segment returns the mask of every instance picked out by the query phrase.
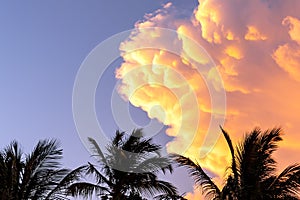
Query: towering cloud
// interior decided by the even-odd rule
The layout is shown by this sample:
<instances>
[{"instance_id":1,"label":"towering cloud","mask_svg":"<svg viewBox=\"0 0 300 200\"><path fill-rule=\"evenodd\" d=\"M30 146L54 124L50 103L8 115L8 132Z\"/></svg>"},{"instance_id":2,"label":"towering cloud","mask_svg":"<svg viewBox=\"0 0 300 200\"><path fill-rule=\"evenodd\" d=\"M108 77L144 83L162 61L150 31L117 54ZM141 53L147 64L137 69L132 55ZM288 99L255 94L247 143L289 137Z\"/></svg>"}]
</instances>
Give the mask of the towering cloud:
<instances>
[{"instance_id":1,"label":"towering cloud","mask_svg":"<svg viewBox=\"0 0 300 200\"><path fill-rule=\"evenodd\" d=\"M116 73L116 77L122 80L122 84L119 89L119 93L134 105L146 111L150 118L156 118L169 127L167 134L175 137L175 141L169 142L167 150L171 152L180 152L192 157L200 162L202 166L222 177L225 171L224 167L228 161L228 152L224 139L220 138L212 150L207 143L203 145L206 136L214 133L207 131L212 119L211 115L222 117L225 113L212 109L212 103L207 81L211 82L216 91L222 87L222 81L217 78L220 72L225 87L227 99L227 108L225 128L235 140L242 137L245 131L257 126L264 128L270 128L277 125L283 127L286 133L284 140L277 155L282 167L288 163L299 161L297 155L300 151L298 131L300 127L298 114L300 110L300 1L296 0L275 1L271 0L253 0L249 1L231 0L226 1L218 0L202 0L194 11L189 14L169 3L159 10L151 14L147 14L144 20L136 23L137 31L126 41L120 47L124 61ZM215 62L216 68L206 71L203 78L195 69L193 63L204 65L209 62L202 51L198 51L180 35L184 35L194 40L204 48ZM172 45L182 49L180 56L167 51L155 49L142 49L134 51L129 51L134 47L144 47L156 43L168 48ZM179 39L164 37L161 32L142 30L147 27L161 27L175 29L179 35ZM201 158L201 149L211 153ZM188 194L192 199L196 194Z\"/></svg>"}]
</instances>

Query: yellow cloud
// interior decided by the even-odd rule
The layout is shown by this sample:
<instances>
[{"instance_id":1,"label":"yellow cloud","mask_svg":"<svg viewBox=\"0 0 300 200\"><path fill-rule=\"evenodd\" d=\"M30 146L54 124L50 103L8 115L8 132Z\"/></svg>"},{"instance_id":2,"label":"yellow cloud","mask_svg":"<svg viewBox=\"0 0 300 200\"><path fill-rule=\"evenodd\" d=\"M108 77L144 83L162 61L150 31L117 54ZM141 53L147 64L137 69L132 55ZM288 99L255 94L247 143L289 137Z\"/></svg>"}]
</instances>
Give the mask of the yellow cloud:
<instances>
[{"instance_id":1,"label":"yellow cloud","mask_svg":"<svg viewBox=\"0 0 300 200\"><path fill-rule=\"evenodd\" d=\"M260 33L256 27L252 26L248 26L247 29L248 27L248 32L246 34L244 38L245 38L245 40L255 41L260 40L266 40L267 38L266 36Z\"/></svg>"},{"instance_id":2,"label":"yellow cloud","mask_svg":"<svg viewBox=\"0 0 300 200\"><path fill-rule=\"evenodd\" d=\"M243 56L243 55L240 49L236 46L232 46L234 45L230 46L229 46L225 49L225 53L229 56L238 60L239 60L244 57Z\"/></svg>"},{"instance_id":3,"label":"yellow cloud","mask_svg":"<svg viewBox=\"0 0 300 200\"><path fill-rule=\"evenodd\" d=\"M213 43L219 44L222 42L221 37L221 33L217 31L220 24L221 18L220 14L217 8L219 6L218 5L211 3L207 0L203 0L199 5L197 10L195 13L195 18L200 22L202 30L202 37L206 39L208 42Z\"/></svg>"},{"instance_id":4,"label":"yellow cloud","mask_svg":"<svg viewBox=\"0 0 300 200\"><path fill-rule=\"evenodd\" d=\"M216 74L220 73L227 93L227 113L225 126L235 143L244 136L245 131L249 131L255 126L259 126L263 129L271 128L276 125L282 125L285 130L284 140L278 154L278 162L286 164L299 161L295 160L300 151L300 147L293 141L298 141L299 120L300 98L299 92L300 84L300 40L300 1L240 1L202 0L191 19L178 19L173 16L154 15L146 20L152 22L146 25L172 28L182 34L177 42L165 37L161 37L160 33L145 32L142 38L137 34L129 41L124 42L121 47L124 62L117 71L116 76L123 81L119 91L123 96L128 97L140 86L144 84L150 84L138 90L130 100L147 112L150 117L155 117L170 127L167 131L168 135L176 135L175 139L167 145L167 151L172 152L182 152L196 160L205 168L217 174L219 178L224 176L229 154L224 138L220 137L217 144L212 148L203 144L204 136L216 134L216 132L207 133L212 114L210 96L206 83L191 63L195 62L204 64L206 60L202 53L182 35L186 35L199 43L210 55L217 65L217 69L208 70L204 73L216 88L220 87ZM146 46L152 43L158 43L165 47L175 46L180 49L181 54L177 55L161 50L144 50L130 55L130 50L134 47ZM188 199L200 199L201 192L197 191L187 194ZM201 159L201 151L211 151L205 158ZM161 86L156 88L152 88L154 83ZM136 25L139 29L145 25ZM163 85L170 89L160 88ZM144 68L139 65L146 64ZM218 178L217 183L222 183ZM191 146L186 149L187 144ZM173 104L174 108L168 105ZM289 156L285 155L289 152Z\"/></svg>"},{"instance_id":5,"label":"yellow cloud","mask_svg":"<svg viewBox=\"0 0 300 200\"><path fill-rule=\"evenodd\" d=\"M296 41L300 46L300 20L297 18L289 16L287 16L282 22L283 25L285 25L289 26L289 34L292 40Z\"/></svg>"},{"instance_id":6,"label":"yellow cloud","mask_svg":"<svg viewBox=\"0 0 300 200\"><path fill-rule=\"evenodd\" d=\"M274 51L273 57L277 64L284 70L289 73L289 75L295 79L295 80L300 81L300 66L299 68L300 60L300 46L286 44L282 46L279 46L275 52Z\"/></svg>"}]
</instances>

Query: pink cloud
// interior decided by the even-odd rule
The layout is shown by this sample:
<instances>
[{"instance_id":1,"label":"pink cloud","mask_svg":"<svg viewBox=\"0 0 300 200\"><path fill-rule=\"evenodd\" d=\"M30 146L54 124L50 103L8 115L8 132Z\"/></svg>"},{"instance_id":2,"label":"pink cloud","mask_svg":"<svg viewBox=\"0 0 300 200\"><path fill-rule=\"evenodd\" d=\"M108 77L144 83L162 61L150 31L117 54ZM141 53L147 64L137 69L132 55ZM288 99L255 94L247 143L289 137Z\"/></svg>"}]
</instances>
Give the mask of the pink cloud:
<instances>
[{"instance_id":1,"label":"pink cloud","mask_svg":"<svg viewBox=\"0 0 300 200\"><path fill-rule=\"evenodd\" d=\"M175 29L179 32L192 38L203 46L215 62L218 70L222 77L227 94L227 113L225 127L236 142L240 140L245 132L259 126L263 129L271 128L275 126L281 126L285 129L284 141L276 155L281 166L290 163L299 162L297 155L300 153L300 147L297 142L300 138L299 132L300 91L300 1L296 0L277 1L269 0L256 0L250 1L230 0L226 1L218 0L202 0L194 11L194 15L190 18L182 18L175 12L181 9L169 4L152 14L147 15L144 20L135 24L136 28L153 27L157 26ZM161 52L148 52L140 51L137 56L123 54L125 61L118 71L118 75L122 71L133 67L135 63L146 61L152 63L156 62L162 65L176 65L178 72L188 79L188 83L194 91L198 82L201 89L197 93L197 99L201 101L203 117L198 121L190 117L191 123L199 123L198 136L194 138L192 134L178 135L174 142L169 144L169 150L179 148L185 143L193 141L186 155L199 158L199 149L203 141L203 135L208 127L210 116L210 103L205 84L199 77L193 77L193 69L182 60L173 55ZM225 171L224 163L228 158L228 151L224 139L220 138L212 152L204 159L199 160L202 165L222 177ZM168 45L172 44L172 40L160 40L160 35L153 39L146 39L137 34L129 41L125 41L120 47L124 53L129 46L141 46L153 42ZM142 71L133 78L118 76L126 87L135 86L133 82L141 79L141 74L147 74L147 82L156 76L152 68L151 71ZM168 80L169 88L171 84L184 94L189 92L173 75L166 78L167 71L157 72ZM135 105L143 108L147 103L142 96ZM188 195L189 199L193 199L199 196L199 191ZM159 100L157 91L148 102ZM194 53L190 49L190 58L197 59ZM172 123L172 117L166 125L177 124L176 120ZM120 91L123 95L127 91Z\"/></svg>"}]
</instances>

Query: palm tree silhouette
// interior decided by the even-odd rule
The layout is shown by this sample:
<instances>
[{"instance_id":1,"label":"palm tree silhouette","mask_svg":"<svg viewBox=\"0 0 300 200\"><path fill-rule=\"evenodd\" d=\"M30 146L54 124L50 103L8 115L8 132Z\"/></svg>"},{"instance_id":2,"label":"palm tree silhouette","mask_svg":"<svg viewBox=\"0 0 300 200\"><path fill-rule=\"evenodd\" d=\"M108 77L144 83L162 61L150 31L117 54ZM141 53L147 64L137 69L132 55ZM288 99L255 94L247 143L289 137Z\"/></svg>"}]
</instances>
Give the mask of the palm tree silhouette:
<instances>
[{"instance_id":1,"label":"palm tree silhouette","mask_svg":"<svg viewBox=\"0 0 300 200\"><path fill-rule=\"evenodd\" d=\"M255 128L253 131L246 135L243 141L234 148L231 140L227 132L221 127L222 132L228 144L231 154L231 161L230 172L226 179L225 184L221 190L204 171L199 164L186 157L179 155L173 155L173 157L180 166L184 166L188 168L190 174L194 179L196 184L200 186L206 198L209 199L247 200L274 199L299 199L300 195L299 191L300 187L300 164L295 164L291 165L286 168L278 175L276 175L276 162L271 155L278 149L277 142L282 141L282 131L280 128L276 128L262 132L259 128Z\"/></svg>"},{"instance_id":2,"label":"palm tree silhouette","mask_svg":"<svg viewBox=\"0 0 300 200\"><path fill-rule=\"evenodd\" d=\"M152 143L152 139L144 139L141 129L138 129L133 131L131 135L126 138L124 132L117 131L111 143L106 147L107 153L104 154L94 139L88 138L93 147L92 149L98 161L98 166L90 163L75 170L75 173L80 172L83 176L92 175L95 181L94 183L85 181L73 183L69 188L69 193L74 196L80 195L86 197L90 197L94 194L98 195L101 199L121 200L128 199L144 200L143 196L157 196L158 199L184 199L178 196L176 188L168 182L158 179L157 173L162 172L173 171L169 158L161 156L159 152L161 148L161 146Z\"/></svg>"},{"instance_id":3,"label":"palm tree silhouette","mask_svg":"<svg viewBox=\"0 0 300 200\"><path fill-rule=\"evenodd\" d=\"M62 157L62 149L59 148L59 143L55 140L40 140L31 153L32 154L24 154L22 151L18 142L14 141L0 152L0 200L28 200L26 199L36 200L41 199L46 200L55 199L57 200L62 199L66 199L63 188L76 179L75 174L69 175L69 170L67 169L61 168L59 161Z\"/></svg>"}]
</instances>

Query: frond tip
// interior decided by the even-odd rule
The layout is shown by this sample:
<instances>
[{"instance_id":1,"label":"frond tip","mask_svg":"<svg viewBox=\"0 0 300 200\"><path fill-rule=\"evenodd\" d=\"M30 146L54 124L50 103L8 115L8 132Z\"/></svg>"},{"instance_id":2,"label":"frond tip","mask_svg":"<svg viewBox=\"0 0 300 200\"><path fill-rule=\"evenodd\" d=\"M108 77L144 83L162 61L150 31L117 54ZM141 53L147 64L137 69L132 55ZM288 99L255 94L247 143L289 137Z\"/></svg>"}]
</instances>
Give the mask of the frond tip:
<instances>
[{"instance_id":1,"label":"frond tip","mask_svg":"<svg viewBox=\"0 0 300 200\"><path fill-rule=\"evenodd\" d=\"M213 199L217 199L219 198L221 193L219 189L216 184L212 181L210 177L207 175L199 164L194 162L189 158L180 155L174 154L171 156L179 165L187 168L189 173L193 179L196 181L194 182L200 186L201 186L202 190L206 197L209 197Z\"/></svg>"}]
</instances>

